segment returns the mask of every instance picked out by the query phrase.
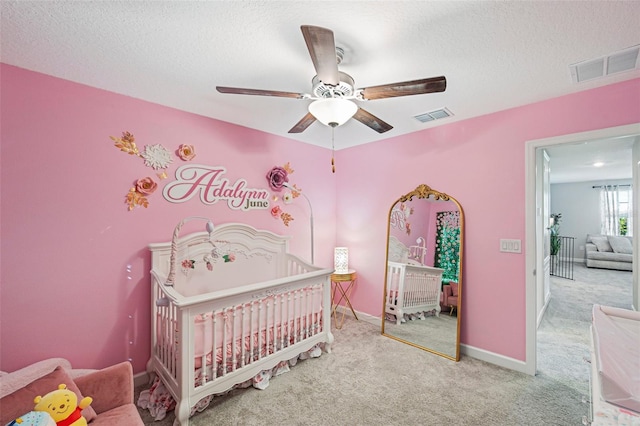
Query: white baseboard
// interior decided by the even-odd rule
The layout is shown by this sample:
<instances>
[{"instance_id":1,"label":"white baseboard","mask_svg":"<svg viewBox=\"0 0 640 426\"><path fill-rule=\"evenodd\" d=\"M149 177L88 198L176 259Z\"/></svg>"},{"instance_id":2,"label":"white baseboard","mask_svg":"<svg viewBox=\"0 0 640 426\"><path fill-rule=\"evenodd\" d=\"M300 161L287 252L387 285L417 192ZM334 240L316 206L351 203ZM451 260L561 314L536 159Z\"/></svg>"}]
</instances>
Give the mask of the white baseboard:
<instances>
[{"instance_id":1,"label":"white baseboard","mask_svg":"<svg viewBox=\"0 0 640 426\"><path fill-rule=\"evenodd\" d=\"M535 375L535 372L528 371L526 362L501 355L477 348L463 344L461 344L460 350L461 354L486 362L502 367L530 375Z\"/></svg>"},{"instance_id":2,"label":"white baseboard","mask_svg":"<svg viewBox=\"0 0 640 426\"><path fill-rule=\"evenodd\" d=\"M531 372L527 370L526 362L501 355L481 349L472 346L461 344L460 349L461 354L467 356L505 368L531 375L535 375L535 371ZM359 320L366 322L381 328L381 318L362 312L356 311ZM343 311L348 315L352 315L349 309L344 310L344 307L338 306L337 310L341 315Z\"/></svg>"},{"instance_id":3,"label":"white baseboard","mask_svg":"<svg viewBox=\"0 0 640 426\"><path fill-rule=\"evenodd\" d=\"M526 362L508 357L464 344L460 344L460 353L463 355L496 365L501 367L531 375L535 375L535 371L531 372L527 370ZM359 319L370 323L381 328L381 318L356 311Z\"/></svg>"},{"instance_id":4,"label":"white baseboard","mask_svg":"<svg viewBox=\"0 0 640 426\"><path fill-rule=\"evenodd\" d=\"M381 328L381 318L362 312L354 310L357 316L358 320L365 322ZM336 312L341 316L344 314L349 317L353 318L353 314L349 308L341 305L336 307Z\"/></svg>"},{"instance_id":5,"label":"white baseboard","mask_svg":"<svg viewBox=\"0 0 640 426\"><path fill-rule=\"evenodd\" d=\"M150 384L150 377L148 373L147 372L144 372L140 373L134 374L134 386L137 387L141 385Z\"/></svg>"}]
</instances>

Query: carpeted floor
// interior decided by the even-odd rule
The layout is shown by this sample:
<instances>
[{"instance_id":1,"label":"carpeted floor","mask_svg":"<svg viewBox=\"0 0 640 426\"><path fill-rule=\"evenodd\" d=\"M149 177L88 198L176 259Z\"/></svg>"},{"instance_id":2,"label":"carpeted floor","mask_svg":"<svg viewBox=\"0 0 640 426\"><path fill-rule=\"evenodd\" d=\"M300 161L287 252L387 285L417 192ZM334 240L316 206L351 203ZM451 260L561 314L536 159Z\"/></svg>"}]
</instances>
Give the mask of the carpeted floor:
<instances>
[{"instance_id":1,"label":"carpeted floor","mask_svg":"<svg viewBox=\"0 0 640 426\"><path fill-rule=\"evenodd\" d=\"M582 266L575 281L552 279L552 299L538 334L538 376L532 377L467 357L456 363L380 335L379 327L348 317L342 330L334 330L335 340L332 353L300 362L288 373L272 379L269 387L264 391L253 389L236 390L225 396L214 398L212 406L191 418L191 425L306 425L317 424L340 425L505 425L579 425L588 408L581 400L588 393L588 369L581 358L588 355L588 324L591 306L595 303L626 307L631 299L631 273L611 271L593 273ZM147 411L139 410L146 425L167 426L172 425L174 417L172 412L162 421L154 422ZM137 387L136 394L144 388Z\"/></svg>"},{"instance_id":2,"label":"carpeted floor","mask_svg":"<svg viewBox=\"0 0 640 426\"><path fill-rule=\"evenodd\" d=\"M538 366L538 374L560 381L579 392L586 394L588 389L589 365L582 359L589 358L591 311L594 304L606 305L630 309L632 300L632 272L589 268L581 264L576 264L574 270L574 280L552 277L550 303L538 329Z\"/></svg>"}]
</instances>

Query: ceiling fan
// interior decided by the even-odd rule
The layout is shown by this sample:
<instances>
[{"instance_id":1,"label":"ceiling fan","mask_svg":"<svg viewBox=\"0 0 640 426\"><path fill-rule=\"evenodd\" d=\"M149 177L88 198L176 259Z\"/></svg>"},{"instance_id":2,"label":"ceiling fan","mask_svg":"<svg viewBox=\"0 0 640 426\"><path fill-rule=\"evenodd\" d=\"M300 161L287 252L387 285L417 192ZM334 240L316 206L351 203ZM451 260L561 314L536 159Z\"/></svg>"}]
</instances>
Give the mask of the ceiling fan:
<instances>
[{"instance_id":1,"label":"ceiling fan","mask_svg":"<svg viewBox=\"0 0 640 426\"><path fill-rule=\"evenodd\" d=\"M289 133L301 133L317 120L324 124L334 128L353 118L379 133L383 133L392 129L391 125L358 106L353 100L361 101L439 92L446 90L446 78L443 76L355 89L353 78L344 72L339 71L338 66L342 58L343 50L335 45L333 32L328 29L316 26L302 25L301 30L317 74L312 80L312 94L254 89L216 86L217 91L221 93L281 97L314 100L309 106L309 112L289 130Z\"/></svg>"}]
</instances>

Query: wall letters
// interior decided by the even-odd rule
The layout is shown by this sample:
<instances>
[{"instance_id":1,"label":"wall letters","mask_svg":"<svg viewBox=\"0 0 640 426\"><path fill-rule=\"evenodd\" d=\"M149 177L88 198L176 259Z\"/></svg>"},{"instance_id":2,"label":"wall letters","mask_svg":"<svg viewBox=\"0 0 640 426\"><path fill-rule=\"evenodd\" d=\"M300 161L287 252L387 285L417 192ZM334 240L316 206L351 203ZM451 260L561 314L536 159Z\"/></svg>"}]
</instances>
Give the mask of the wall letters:
<instances>
[{"instance_id":1,"label":"wall letters","mask_svg":"<svg viewBox=\"0 0 640 426\"><path fill-rule=\"evenodd\" d=\"M248 188L246 179L239 179L232 184L225 176L226 168L219 166L209 166L197 164L190 164L179 167L175 173L176 180L167 184L163 190L163 195L166 200L173 203L181 203L187 201L197 194L202 202L209 205L215 204L219 201L226 201L229 208L236 210L269 209L269 190Z\"/></svg>"}]
</instances>

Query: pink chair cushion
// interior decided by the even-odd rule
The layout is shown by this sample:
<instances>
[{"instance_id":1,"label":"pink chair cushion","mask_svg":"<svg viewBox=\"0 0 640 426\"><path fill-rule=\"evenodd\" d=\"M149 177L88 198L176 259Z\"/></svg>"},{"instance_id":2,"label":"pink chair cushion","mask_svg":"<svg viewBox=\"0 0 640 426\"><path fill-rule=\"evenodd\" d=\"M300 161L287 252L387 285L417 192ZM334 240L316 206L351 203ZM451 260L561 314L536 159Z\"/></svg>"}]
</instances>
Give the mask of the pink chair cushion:
<instances>
[{"instance_id":1,"label":"pink chair cushion","mask_svg":"<svg viewBox=\"0 0 640 426\"><path fill-rule=\"evenodd\" d=\"M450 282L449 284L450 288L451 286L452 296L457 297L458 295L458 283L454 282Z\"/></svg>"}]
</instances>

